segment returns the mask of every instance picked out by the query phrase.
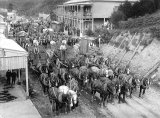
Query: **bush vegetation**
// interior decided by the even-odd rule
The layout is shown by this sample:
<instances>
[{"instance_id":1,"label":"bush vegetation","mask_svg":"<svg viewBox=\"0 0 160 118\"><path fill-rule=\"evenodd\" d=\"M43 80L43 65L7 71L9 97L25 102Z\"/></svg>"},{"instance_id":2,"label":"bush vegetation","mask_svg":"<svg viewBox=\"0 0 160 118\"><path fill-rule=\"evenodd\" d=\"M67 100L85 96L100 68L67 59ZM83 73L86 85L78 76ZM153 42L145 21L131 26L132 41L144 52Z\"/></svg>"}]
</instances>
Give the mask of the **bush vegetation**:
<instances>
[{"instance_id":1,"label":"bush vegetation","mask_svg":"<svg viewBox=\"0 0 160 118\"><path fill-rule=\"evenodd\" d=\"M110 33L108 29L104 27L103 28L99 28L95 29L94 33L91 29L89 29L85 31L85 35L92 37L96 37L96 40L95 40L97 44L99 42L99 38L101 38L101 43L109 43L109 42L113 35L113 33Z\"/></svg>"},{"instance_id":2,"label":"bush vegetation","mask_svg":"<svg viewBox=\"0 0 160 118\"><path fill-rule=\"evenodd\" d=\"M134 27L136 24L138 27L140 23L141 25L143 21L143 17L142 19L141 17L147 14L151 14L155 12L159 9L160 9L160 0L142 0L138 1L133 4L132 5L129 1L125 1L125 3L120 5L118 8L118 11L116 11L111 15L111 19L112 22L115 27L119 26L119 21L124 21L128 20L126 24L126 25L131 23L130 27ZM138 21L132 22L134 20L131 20L136 18L138 18ZM122 18L119 20L112 20L113 19L119 18L118 17ZM124 16L123 17L123 18L120 17Z\"/></svg>"},{"instance_id":3,"label":"bush vegetation","mask_svg":"<svg viewBox=\"0 0 160 118\"><path fill-rule=\"evenodd\" d=\"M62 3L66 1L67 0L2 0L2 1L0 0L0 7L5 8L6 8L10 11L13 10L17 10L18 14L23 15L29 16L33 16L38 15L39 12L43 12L48 14L52 13L52 12L56 7L57 5Z\"/></svg>"}]
</instances>

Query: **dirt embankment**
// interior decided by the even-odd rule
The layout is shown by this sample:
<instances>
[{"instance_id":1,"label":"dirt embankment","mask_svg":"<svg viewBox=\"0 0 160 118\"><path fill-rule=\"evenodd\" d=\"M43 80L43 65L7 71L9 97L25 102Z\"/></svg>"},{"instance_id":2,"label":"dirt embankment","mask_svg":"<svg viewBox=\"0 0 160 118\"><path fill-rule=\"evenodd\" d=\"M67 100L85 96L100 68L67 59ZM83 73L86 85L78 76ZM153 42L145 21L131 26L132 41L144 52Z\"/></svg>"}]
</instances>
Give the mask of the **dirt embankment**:
<instances>
[{"instance_id":1,"label":"dirt embankment","mask_svg":"<svg viewBox=\"0 0 160 118\"><path fill-rule=\"evenodd\" d=\"M150 44L146 47L139 53L136 54L131 61L130 66L131 71L137 74L138 75L142 76L146 74L149 70L150 69L159 61L160 61L160 42L155 39L154 39L151 44ZM109 56L115 59L113 60L115 61L119 61L123 55L124 55L125 51L116 47L114 47L110 45L105 44L101 46L103 47L101 48L105 56L105 57ZM133 51L131 51L127 52L127 53L122 60L120 64L121 66L125 66L127 63L131 58L133 54ZM159 67L157 74L157 78L159 78L160 76L160 69Z\"/></svg>"}]
</instances>

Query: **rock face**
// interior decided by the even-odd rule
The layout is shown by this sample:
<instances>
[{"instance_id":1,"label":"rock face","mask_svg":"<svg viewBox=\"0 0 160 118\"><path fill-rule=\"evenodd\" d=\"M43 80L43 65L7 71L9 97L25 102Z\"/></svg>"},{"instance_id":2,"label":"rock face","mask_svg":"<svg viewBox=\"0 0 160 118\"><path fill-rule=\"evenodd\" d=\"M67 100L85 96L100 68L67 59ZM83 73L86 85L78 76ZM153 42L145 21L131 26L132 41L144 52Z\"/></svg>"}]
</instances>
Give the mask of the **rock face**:
<instances>
[{"instance_id":1,"label":"rock face","mask_svg":"<svg viewBox=\"0 0 160 118\"><path fill-rule=\"evenodd\" d=\"M137 48L137 52L131 61L130 66L131 71L141 76L145 75L148 71L150 69L158 62L160 61L160 42L158 40L154 39L151 38L150 35L147 35L143 36L139 36L139 39L140 37L143 38L138 40L154 40L151 43L146 46L147 45L140 45L138 49ZM109 57L108 56L112 58L114 62L117 61L124 55L125 51L126 50L118 48L118 46L114 47L111 45L104 44L101 49L103 52L105 57ZM137 45L137 38L138 36L136 36L131 43L130 45L129 43L129 48L132 48L132 50L128 51L123 58L121 64L120 62L120 66L125 66L129 61L133 55L134 49L135 49ZM160 69L158 69L158 72L157 74L160 78ZM136 45L134 45L135 43ZM117 39L116 40L117 42Z\"/></svg>"}]
</instances>

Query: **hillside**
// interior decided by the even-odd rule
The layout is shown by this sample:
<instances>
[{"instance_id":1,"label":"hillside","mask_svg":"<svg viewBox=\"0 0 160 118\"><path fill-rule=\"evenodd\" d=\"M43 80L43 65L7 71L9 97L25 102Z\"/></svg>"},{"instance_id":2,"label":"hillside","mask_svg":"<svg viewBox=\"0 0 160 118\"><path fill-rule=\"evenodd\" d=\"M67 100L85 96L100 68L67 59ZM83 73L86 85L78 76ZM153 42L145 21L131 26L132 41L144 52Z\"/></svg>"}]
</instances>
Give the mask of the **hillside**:
<instances>
[{"instance_id":1,"label":"hillside","mask_svg":"<svg viewBox=\"0 0 160 118\"><path fill-rule=\"evenodd\" d=\"M53 10L54 10L55 6L58 6L56 5L61 4L67 0L0 0L0 7L5 8L7 8L9 3L12 3L13 5L13 9L17 10L20 15L24 15L31 16L36 15L40 12L49 13Z\"/></svg>"},{"instance_id":2,"label":"hillside","mask_svg":"<svg viewBox=\"0 0 160 118\"><path fill-rule=\"evenodd\" d=\"M148 14L142 17L141 17L134 19L128 19L127 21L123 21L119 23L120 25L120 29L124 30L128 30L126 29L130 30L131 29L135 31L135 32L138 31L145 31L143 30L147 31L146 30L152 33L155 37L160 38L160 10L155 13L151 15L148 15Z\"/></svg>"},{"instance_id":3,"label":"hillside","mask_svg":"<svg viewBox=\"0 0 160 118\"><path fill-rule=\"evenodd\" d=\"M124 67L130 62L129 66L130 66L131 71L137 75L143 77L154 65L160 61L160 34L160 27L159 23L160 19L160 13L158 10L158 12L151 15L146 15L146 16L124 22L123 21L123 26L126 26L120 29L115 31L113 36L109 44L110 45L102 45L102 50L104 53L106 57L110 57L114 62L118 63L119 62L120 67ZM160 79L160 69L159 67L157 74L156 79ZM151 75L155 72L157 71L154 71Z\"/></svg>"}]
</instances>

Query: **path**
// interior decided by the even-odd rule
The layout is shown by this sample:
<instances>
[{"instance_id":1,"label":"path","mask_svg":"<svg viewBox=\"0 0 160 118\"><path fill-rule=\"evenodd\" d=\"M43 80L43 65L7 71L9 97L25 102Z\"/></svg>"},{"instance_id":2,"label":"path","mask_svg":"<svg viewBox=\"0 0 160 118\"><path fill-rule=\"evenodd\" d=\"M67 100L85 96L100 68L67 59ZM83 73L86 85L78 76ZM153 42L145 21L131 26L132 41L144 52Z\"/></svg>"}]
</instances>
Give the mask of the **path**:
<instances>
[{"instance_id":1,"label":"path","mask_svg":"<svg viewBox=\"0 0 160 118\"><path fill-rule=\"evenodd\" d=\"M14 101L21 101L26 99L26 97L24 91L21 86L17 85L14 85L10 86L12 85L8 85L7 86L6 81L4 77L0 77L1 81L0 79L0 103L4 103Z\"/></svg>"},{"instance_id":2,"label":"path","mask_svg":"<svg viewBox=\"0 0 160 118\"><path fill-rule=\"evenodd\" d=\"M123 103L119 104L116 102L118 102L117 100L113 106L113 104L109 104L108 103L107 108L104 109L100 108L100 111L105 114L108 110L112 113L113 117L118 118L160 118L160 100L159 102L160 96L160 92L155 92L158 91L154 88L150 88L146 93L144 97L145 98L138 98L138 96L137 94L133 96L134 97L130 99L130 98L127 99L127 103Z\"/></svg>"},{"instance_id":3,"label":"path","mask_svg":"<svg viewBox=\"0 0 160 118\"><path fill-rule=\"evenodd\" d=\"M41 118L41 117L33 104L30 100L27 100L23 101L11 102L0 104L0 116L2 116L2 118Z\"/></svg>"},{"instance_id":4,"label":"path","mask_svg":"<svg viewBox=\"0 0 160 118\"><path fill-rule=\"evenodd\" d=\"M108 103L107 108L101 109L103 108L97 108L104 114L108 111L114 116L112 117L119 118L160 118L160 96L159 87L156 88L155 85L151 85L153 86L149 88L151 89L146 90L146 93L144 97L143 98L139 98L138 96L138 92L135 93L137 94L134 94L133 98L127 98L127 103L124 103L118 104L118 102L116 99L114 105L113 104L109 104ZM102 48L101 48L105 55L103 56L107 56L111 51L112 49L112 55L115 54L116 49L113 49L113 47L105 45L103 45Z\"/></svg>"},{"instance_id":5,"label":"path","mask_svg":"<svg viewBox=\"0 0 160 118\"><path fill-rule=\"evenodd\" d=\"M19 85L7 85L4 77L0 77L0 118L41 118L37 110L31 101L30 99L26 100L25 92L21 86Z\"/></svg>"}]
</instances>

